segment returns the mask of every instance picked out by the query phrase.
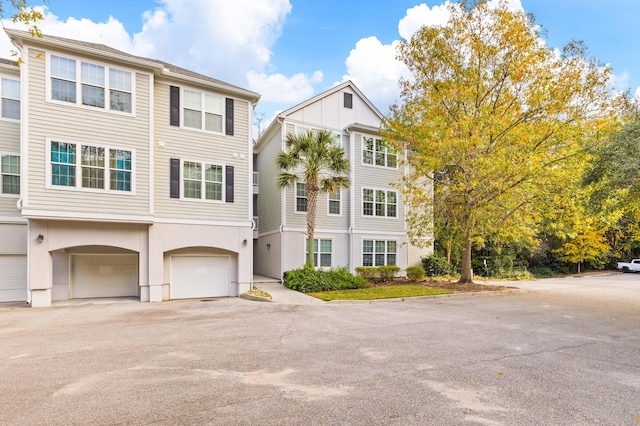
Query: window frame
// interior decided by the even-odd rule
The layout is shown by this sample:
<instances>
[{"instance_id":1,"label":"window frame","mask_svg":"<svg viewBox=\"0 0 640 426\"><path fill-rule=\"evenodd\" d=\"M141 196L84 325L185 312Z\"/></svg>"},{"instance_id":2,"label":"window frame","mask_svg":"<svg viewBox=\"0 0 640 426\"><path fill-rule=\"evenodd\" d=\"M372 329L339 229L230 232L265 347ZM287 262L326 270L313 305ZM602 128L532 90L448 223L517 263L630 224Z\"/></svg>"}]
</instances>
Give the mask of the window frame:
<instances>
[{"instance_id":1,"label":"window frame","mask_svg":"<svg viewBox=\"0 0 640 426\"><path fill-rule=\"evenodd\" d=\"M361 187L360 193L361 197L361 208L360 210L362 218L374 218L397 219L399 218L399 202L398 191L389 189L382 188L368 187ZM384 207L385 215L380 215L376 214L377 212L376 205L381 203L376 201L376 192L383 191L385 196ZM372 203L372 214L370 215L365 214L365 202L364 198L365 190L369 190L373 191L373 201L366 201ZM395 202L393 205L395 205L395 216L389 216L388 213L389 209L389 205L391 205L388 201L389 197L388 196L389 192L395 194Z\"/></svg>"},{"instance_id":2,"label":"window frame","mask_svg":"<svg viewBox=\"0 0 640 426\"><path fill-rule=\"evenodd\" d=\"M212 134L217 135L226 136L226 99L223 95L213 92L189 86L180 86L180 128L182 129ZM218 97L220 99L221 109L221 131L206 130L206 95ZM185 125L185 108L194 111L199 111L201 119L200 124L201 124L200 128L193 127ZM185 107L186 91L200 94L200 110Z\"/></svg>"},{"instance_id":3,"label":"window frame","mask_svg":"<svg viewBox=\"0 0 640 426\"><path fill-rule=\"evenodd\" d=\"M79 57L56 52L46 52L46 59L45 69L46 79L46 102L61 105L71 106L91 111L100 111L108 113L130 117L136 117L136 76L137 72L126 67L113 66L103 62ZM52 56L54 56L75 61L75 80L71 80L63 78L53 77L51 72ZM76 92L75 102L70 102L54 99L52 95L52 79L55 78L74 83ZM104 91L104 107L86 105L82 103L82 85L93 87L101 87ZM92 83L82 83L82 63L103 68L104 85L100 86ZM126 72L130 74L131 82L131 92L117 88L112 88L110 84L110 70ZM111 108L111 91L126 93L131 93L131 112L122 111Z\"/></svg>"},{"instance_id":4,"label":"window frame","mask_svg":"<svg viewBox=\"0 0 640 426\"><path fill-rule=\"evenodd\" d=\"M363 238L361 241L361 265L364 266L376 267L381 266L398 266L398 251L399 243L397 239L389 239ZM380 254L384 255L384 263L381 265L376 263L376 255L380 255ZM365 253L365 242L372 242L372 251ZM369 253L372 257L371 265L365 265L365 255ZM383 242L385 247L384 252L377 251L377 242ZM395 255L395 261L393 265L389 265L389 255L391 254ZM389 252L389 243L395 243L395 252Z\"/></svg>"},{"instance_id":5,"label":"window frame","mask_svg":"<svg viewBox=\"0 0 640 426\"><path fill-rule=\"evenodd\" d=\"M12 76L5 74L0 73L0 119L16 123L19 123L21 119L21 113L22 99L21 101L22 93L22 88L21 81L19 76ZM1 102L5 99L12 101L17 101L19 104L19 113L20 117L18 118L4 117L4 109ZM2 91L4 88L4 81L1 80L6 80L13 81L18 83L19 91L19 96L16 100L16 98L2 96Z\"/></svg>"},{"instance_id":6,"label":"window frame","mask_svg":"<svg viewBox=\"0 0 640 426\"><path fill-rule=\"evenodd\" d=\"M314 241L317 240L318 242L318 250L316 253L314 249L314 268L325 269L330 269L334 267L334 258L333 253L335 244L334 243L334 237L322 237L314 236ZM329 254L331 260L329 266L315 266L316 260L320 265L321 254ZM329 241L331 244L331 252L324 252L320 250L322 245L321 241ZM308 250L308 239L306 236L304 239L304 261L306 262L307 257L308 253L307 248Z\"/></svg>"},{"instance_id":7,"label":"window frame","mask_svg":"<svg viewBox=\"0 0 640 426\"><path fill-rule=\"evenodd\" d=\"M312 133L316 132L321 129L317 127L312 127L297 123L293 123L294 125L294 135L300 135L304 131L311 131ZM330 131L334 135L339 147L343 147L343 142L342 138L343 134L339 131L331 129L325 128L323 129Z\"/></svg>"},{"instance_id":8,"label":"window frame","mask_svg":"<svg viewBox=\"0 0 640 426\"><path fill-rule=\"evenodd\" d=\"M45 188L49 189L67 191L75 191L93 193L102 193L115 194L127 196L132 196L136 195L136 150L133 148L125 148L116 146L90 142L81 142L68 140L61 138L46 138L46 155ZM75 145L75 159L74 163L65 163L75 167L74 177L75 181L75 185L71 186L61 185L54 185L52 182L52 165L61 163L55 163L51 161L52 143L61 143ZM104 166L100 167L82 164L82 147L101 148L104 150ZM82 186L83 175L82 172L83 168L103 169L103 188L91 188ZM111 168L109 163L111 151L122 151L129 152L131 156L131 170L126 170L115 168ZM131 176L130 183L130 191L114 189L111 189L111 171L121 171L130 172Z\"/></svg>"},{"instance_id":9,"label":"window frame","mask_svg":"<svg viewBox=\"0 0 640 426\"><path fill-rule=\"evenodd\" d=\"M294 203L294 213L297 214L302 214L306 215L306 214L308 210L308 199L306 189L306 183L296 179L294 182L293 194L294 198L293 205ZM303 198L305 201L305 209L304 211L300 210L298 210L298 198ZM304 197L298 195L298 185L304 185L305 189L305 193Z\"/></svg>"},{"instance_id":10,"label":"window frame","mask_svg":"<svg viewBox=\"0 0 640 426\"><path fill-rule=\"evenodd\" d=\"M386 143L383 138L379 137L361 134L361 147L360 151L361 159L361 165L379 168L394 170L398 170L399 168L398 163L400 154L389 151L391 151ZM365 139L367 138L373 140L374 145L372 150L365 149ZM384 159L384 165L380 165L376 164L376 154L381 153ZM365 162L365 151L372 153L372 162L370 163ZM388 160L390 156L395 156L395 166L388 166ZM380 151L376 150L378 144L378 140L385 145L384 151Z\"/></svg>"},{"instance_id":11,"label":"window frame","mask_svg":"<svg viewBox=\"0 0 640 426\"><path fill-rule=\"evenodd\" d=\"M342 215L342 190L340 187L336 193L327 193L327 216L341 217ZM331 213L331 203L337 201L338 203L339 213ZM333 200L331 199L331 195L335 195L333 194L337 194L339 198L337 200Z\"/></svg>"},{"instance_id":12,"label":"window frame","mask_svg":"<svg viewBox=\"0 0 640 426\"><path fill-rule=\"evenodd\" d=\"M20 153L6 152L2 151L0 154L0 197L20 198L22 191L22 170L21 157ZM12 173L2 173L2 157L9 156L18 157L20 171L17 175ZM18 176L19 180L19 184L20 190L18 194L11 193L7 193L3 192L4 182L4 176Z\"/></svg>"},{"instance_id":13,"label":"window frame","mask_svg":"<svg viewBox=\"0 0 640 426\"><path fill-rule=\"evenodd\" d=\"M180 158L180 200L187 201L220 204L226 202L226 165L222 163L217 163L210 161L206 161L190 159ZM185 197L186 192L184 185L185 181L184 172L184 163L195 163L200 164L201 168L200 187L200 198ZM205 167L206 165L220 167L222 177L221 182L208 181L206 180ZM213 183L220 184L221 200L209 199L206 198L206 185L208 182ZM193 181L197 181L194 179L187 179Z\"/></svg>"}]
</instances>

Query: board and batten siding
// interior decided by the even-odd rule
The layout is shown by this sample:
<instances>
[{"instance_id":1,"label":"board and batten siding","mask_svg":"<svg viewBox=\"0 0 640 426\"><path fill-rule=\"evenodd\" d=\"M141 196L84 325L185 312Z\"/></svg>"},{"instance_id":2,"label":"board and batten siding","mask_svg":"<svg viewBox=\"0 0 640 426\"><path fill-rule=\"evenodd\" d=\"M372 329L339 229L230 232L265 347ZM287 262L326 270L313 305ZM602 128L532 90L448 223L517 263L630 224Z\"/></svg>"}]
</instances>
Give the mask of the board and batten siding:
<instances>
[{"instance_id":1,"label":"board and batten siding","mask_svg":"<svg viewBox=\"0 0 640 426\"><path fill-rule=\"evenodd\" d=\"M278 230L281 224L282 196L282 190L278 183L278 178L280 171L276 164L276 157L281 150L282 146L282 135L281 128L279 128L258 154L258 159L257 170L259 174L259 193L257 197L258 206L259 228L258 227L259 234L276 230Z\"/></svg>"},{"instance_id":2,"label":"board and batten siding","mask_svg":"<svg viewBox=\"0 0 640 426\"><path fill-rule=\"evenodd\" d=\"M27 63L29 92L23 99L28 96L29 108L28 142L29 146L28 171L29 175L28 204L24 206L30 210L125 215L148 215L150 210L149 201L149 184L150 96L149 89L151 75L133 71L135 82L135 116L127 116L106 111L50 102L46 102L46 52L30 49ZM67 189L46 188L45 173L47 166L47 139L101 145L116 148L135 150L134 181L135 194Z\"/></svg>"},{"instance_id":3,"label":"board and batten siding","mask_svg":"<svg viewBox=\"0 0 640 426\"><path fill-rule=\"evenodd\" d=\"M156 81L154 90L155 110L154 124L155 132L154 138L155 144L154 150L155 218L215 221L249 222L249 197L253 196L249 191L249 167L254 155L249 149L249 128L250 122L248 101L234 98L234 136L217 134L170 125L170 86L181 84ZM199 161L212 164L234 167L234 203L192 200L183 200L170 197L170 162L172 158L190 161ZM202 92L208 92L203 87ZM183 189L181 180L181 194Z\"/></svg>"},{"instance_id":4,"label":"board and batten siding","mask_svg":"<svg viewBox=\"0 0 640 426\"><path fill-rule=\"evenodd\" d=\"M0 118L0 153L12 154L16 154L20 155L20 123L18 122ZM0 194L0 217L13 217L18 218L22 216L16 205L19 196L15 195L10 195Z\"/></svg>"},{"instance_id":5,"label":"board and batten siding","mask_svg":"<svg viewBox=\"0 0 640 426\"><path fill-rule=\"evenodd\" d=\"M352 182L352 193L354 198L354 228L358 230L365 230L395 232L404 232L405 211L403 197L399 190L393 185L400 182L401 178L401 172L400 168L394 169L384 167L372 166L362 164L362 141L363 135L359 133L354 133L354 151L354 182ZM397 218L393 218L369 216L362 217L362 188L370 188L377 189L394 190L398 193L397 204Z\"/></svg>"}]
</instances>

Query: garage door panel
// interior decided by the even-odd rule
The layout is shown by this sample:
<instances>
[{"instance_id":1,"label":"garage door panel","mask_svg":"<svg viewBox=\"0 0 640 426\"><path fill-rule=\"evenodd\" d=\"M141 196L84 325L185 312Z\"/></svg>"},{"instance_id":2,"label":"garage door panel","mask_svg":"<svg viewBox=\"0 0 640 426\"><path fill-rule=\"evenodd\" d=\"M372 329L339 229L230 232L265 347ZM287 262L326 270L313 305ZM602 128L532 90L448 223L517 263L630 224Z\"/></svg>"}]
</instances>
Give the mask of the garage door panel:
<instances>
[{"instance_id":1,"label":"garage door panel","mask_svg":"<svg viewBox=\"0 0 640 426\"><path fill-rule=\"evenodd\" d=\"M138 296L138 255L73 255L71 263L72 297L77 298L117 297Z\"/></svg>"},{"instance_id":2,"label":"garage door panel","mask_svg":"<svg viewBox=\"0 0 640 426\"><path fill-rule=\"evenodd\" d=\"M14 302L27 300L27 256L23 255L0 255L0 302Z\"/></svg>"},{"instance_id":3,"label":"garage door panel","mask_svg":"<svg viewBox=\"0 0 640 426\"><path fill-rule=\"evenodd\" d=\"M204 297L224 297L229 296L230 272L230 259L226 256L171 256L171 272L170 295L171 299L193 298Z\"/></svg>"}]
</instances>

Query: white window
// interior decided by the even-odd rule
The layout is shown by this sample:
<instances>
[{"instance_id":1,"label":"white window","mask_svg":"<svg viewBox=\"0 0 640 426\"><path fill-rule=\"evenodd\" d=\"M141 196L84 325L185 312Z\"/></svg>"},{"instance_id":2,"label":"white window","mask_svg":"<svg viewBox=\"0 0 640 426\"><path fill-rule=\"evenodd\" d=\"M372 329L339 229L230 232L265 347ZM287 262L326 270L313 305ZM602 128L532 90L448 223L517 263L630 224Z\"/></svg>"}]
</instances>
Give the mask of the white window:
<instances>
[{"instance_id":1,"label":"white window","mask_svg":"<svg viewBox=\"0 0 640 426\"><path fill-rule=\"evenodd\" d=\"M389 149L387 141L370 137L363 137L362 152L362 160L363 164L392 168L397 168L397 156L393 151Z\"/></svg>"},{"instance_id":2,"label":"white window","mask_svg":"<svg viewBox=\"0 0 640 426\"><path fill-rule=\"evenodd\" d=\"M307 203L306 184L304 183L296 182L295 205L295 212L307 212Z\"/></svg>"},{"instance_id":3,"label":"white window","mask_svg":"<svg viewBox=\"0 0 640 426\"><path fill-rule=\"evenodd\" d=\"M363 240L362 261L363 266L393 266L397 265L396 261L397 251L397 241L373 240Z\"/></svg>"},{"instance_id":4,"label":"white window","mask_svg":"<svg viewBox=\"0 0 640 426\"><path fill-rule=\"evenodd\" d=\"M18 120L20 119L20 81L6 78L2 78L0 82L2 103L1 107L2 109L1 114L3 118L6 118Z\"/></svg>"},{"instance_id":5,"label":"white window","mask_svg":"<svg viewBox=\"0 0 640 426\"><path fill-rule=\"evenodd\" d=\"M341 215L341 191L337 190L336 192L330 193L328 195L328 215Z\"/></svg>"},{"instance_id":6,"label":"white window","mask_svg":"<svg viewBox=\"0 0 640 426\"><path fill-rule=\"evenodd\" d=\"M185 89L183 92L183 126L191 128L219 133L223 132L223 111L224 105L222 97Z\"/></svg>"},{"instance_id":7,"label":"white window","mask_svg":"<svg viewBox=\"0 0 640 426\"><path fill-rule=\"evenodd\" d=\"M295 134L298 136L305 135L309 133L312 133L313 135L317 134L318 129L314 129L307 127L299 125L295 125ZM333 131L331 131L333 139L333 144L337 146L341 146L342 142L340 133Z\"/></svg>"},{"instance_id":8,"label":"white window","mask_svg":"<svg viewBox=\"0 0 640 426\"><path fill-rule=\"evenodd\" d=\"M363 216L388 217L397 217L397 192L393 191L363 188L362 196L363 198L363 208L362 212Z\"/></svg>"},{"instance_id":9,"label":"white window","mask_svg":"<svg viewBox=\"0 0 640 426\"><path fill-rule=\"evenodd\" d=\"M131 193L133 189L133 151L100 146L56 141L51 141L49 147L49 185L53 187L83 189L90 189Z\"/></svg>"},{"instance_id":10,"label":"white window","mask_svg":"<svg viewBox=\"0 0 640 426\"><path fill-rule=\"evenodd\" d=\"M314 267L332 267L332 239L314 239ZM305 240L305 259L307 259L308 253L308 247L307 240Z\"/></svg>"},{"instance_id":11,"label":"white window","mask_svg":"<svg viewBox=\"0 0 640 426\"><path fill-rule=\"evenodd\" d=\"M219 201L223 200L223 165L210 164L203 162L183 161L182 165L183 195L184 199Z\"/></svg>"},{"instance_id":12,"label":"white window","mask_svg":"<svg viewBox=\"0 0 640 426\"><path fill-rule=\"evenodd\" d=\"M0 194L16 195L20 195L20 156L11 154L0 154Z\"/></svg>"},{"instance_id":13,"label":"white window","mask_svg":"<svg viewBox=\"0 0 640 426\"><path fill-rule=\"evenodd\" d=\"M118 112L133 113L133 81L131 72L88 62L80 61L55 55L50 55L50 66L49 70L51 82L50 98L54 101L66 102L78 105ZM76 95L80 91L80 96Z\"/></svg>"}]
</instances>

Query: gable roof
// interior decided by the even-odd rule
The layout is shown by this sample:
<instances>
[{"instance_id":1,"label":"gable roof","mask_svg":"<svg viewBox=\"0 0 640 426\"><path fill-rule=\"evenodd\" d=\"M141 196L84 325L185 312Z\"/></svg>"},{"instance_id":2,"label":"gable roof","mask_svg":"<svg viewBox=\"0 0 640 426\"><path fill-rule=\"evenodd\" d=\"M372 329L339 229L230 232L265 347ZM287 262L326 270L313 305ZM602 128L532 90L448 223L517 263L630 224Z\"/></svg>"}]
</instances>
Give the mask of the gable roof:
<instances>
[{"instance_id":1,"label":"gable roof","mask_svg":"<svg viewBox=\"0 0 640 426\"><path fill-rule=\"evenodd\" d=\"M102 44L82 41L44 34L43 38L34 37L27 31L18 30L5 28L5 31L16 46L22 47L25 41L30 43L60 47L127 62L154 69L155 74L194 82L230 92L234 94L248 99L256 104L260 97L258 93L233 85L211 77L188 70L159 60L133 55Z\"/></svg>"},{"instance_id":2,"label":"gable roof","mask_svg":"<svg viewBox=\"0 0 640 426\"><path fill-rule=\"evenodd\" d=\"M279 123L281 124L283 119L292 114L316 102L321 99L340 91L347 87L351 88L381 120L385 119L383 115L356 86L350 79L329 89L276 115L267 128L263 133L254 146L254 152L259 151L267 140L272 136ZM347 127L350 128L355 127L358 123L355 123ZM364 126L371 128L368 130L374 129L369 126Z\"/></svg>"}]
</instances>

